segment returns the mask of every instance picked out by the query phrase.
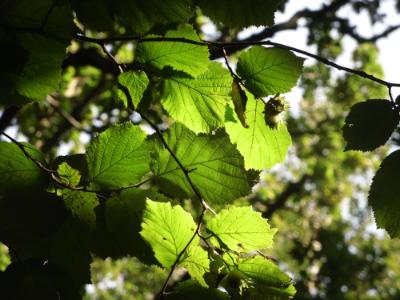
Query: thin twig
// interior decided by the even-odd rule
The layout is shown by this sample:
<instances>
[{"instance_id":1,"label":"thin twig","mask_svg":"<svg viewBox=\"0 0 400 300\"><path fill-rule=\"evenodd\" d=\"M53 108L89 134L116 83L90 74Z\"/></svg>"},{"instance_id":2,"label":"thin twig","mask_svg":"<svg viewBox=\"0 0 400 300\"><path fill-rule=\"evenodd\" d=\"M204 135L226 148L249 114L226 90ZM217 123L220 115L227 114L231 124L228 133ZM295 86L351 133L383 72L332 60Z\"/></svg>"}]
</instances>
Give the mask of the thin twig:
<instances>
[{"instance_id":1,"label":"thin twig","mask_svg":"<svg viewBox=\"0 0 400 300\"><path fill-rule=\"evenodd\" d=\"M90 133L90 131L85 129L80 123L77 119L68 112L63 109L62 108L59 102L51 96L49 96L48 95L47 100L53 108L55 108L64 118L70 125L79 130L82 130L88 133Z\"/></svg>"},{"instance_id":2,"label":"thin twig","mask_svg":"<svg viewBox=\"0 0 400 300\"><path fill-rule=\"evenodd\" d=\"M122 65L118 63L118 62L115 58L106 48L105 43L100 43L100 45L103 51L107 56L118 68L121 74L122 73L124 72Z\"/></svg>"},{"instance_id":3,"label":"thin twig","mask_svg":"<svg viewBox=\"0 0 400 300\"><path fill-rule=\"evenodd\" d=\"M48 173L52 174L56 173L55 171L48 168L41 162L33 157L31 155L25 148L27 147L23 145L23 144L12 137L3 131L0 133L3 135L16 145L23 153L25 156L35 164L42 170Z\"/></svg>"},{"instance_id":4,"label":"thin twig","mask_svg":"<svg viewBox=\"0 0 400 300\"><path fill-rule=\"evenodd\" d=\"M202 207L216 215L216 213L205 201L202 197L200 192L195 186L189 175L193 170L189 170L185 167L172 150L167 143L162 133L156 124L155 124L148 118L144 115L142 113L138 112L141 116L155 131L161 141L163 145L178 165L184 175L195 195L199 201L202 206Z\"/></svg>"},{"instance_id":5,"label":"thin twig","mask_svg":"<svg viewBox=\"0 0 400 300\"><path fill-rule=\"evenodd\" d=\"M220 42L201 40L193 40L185 38L159 37L144 38L140 36L126 36L102 38L94 38L81 35L76 35L75 38L79 40L95 43L100 45L108 42L125 41L137 41L138 43L153 42L178 42L191 44L201 46L213 46L222 49L228 47L243 46L266 45L288 50L301 54L314 59L326 65L328 65L336 69L344 71L361 77L388 87L400 87L400 83L389 82L374 76L373 75L361 70L356 70L336 63L319 55L294 47L269 40L261 41L246 41L224 42Z\"/></svg>"}]
</instances>

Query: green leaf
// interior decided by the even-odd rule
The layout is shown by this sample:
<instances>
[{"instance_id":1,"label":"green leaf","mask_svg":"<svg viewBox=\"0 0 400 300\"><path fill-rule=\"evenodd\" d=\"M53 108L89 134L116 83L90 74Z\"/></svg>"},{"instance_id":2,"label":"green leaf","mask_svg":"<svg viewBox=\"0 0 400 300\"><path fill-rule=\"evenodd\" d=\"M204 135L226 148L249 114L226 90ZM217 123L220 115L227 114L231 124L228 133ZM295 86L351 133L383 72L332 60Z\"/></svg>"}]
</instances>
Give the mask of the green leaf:
<instances>
[{"instance_id":1,"label":"green leaf","mask_svg":"<svg viewBox=\"0 0 400 300\"><path fill-rule=\"evenodd\" d=\"M392 104L390 101L377 99L368 99L370 100L353 105L343 127L343 136L347 143L346 150L354 150L371 151L380 146L385 144L396 128L400 120L399 113L394 109Z\"/></svg>"},{"instance_id":2,"label":"green leaf","mask_svg":"<svg viewBox=\"0 0 400 300\"><path fill-rule=\"evenodd\" d=\"M207 71L209 61L208 57L209 55L207 47L200 45L191 44L183 42L171 42L165 41L161 42L140 42L135 53L135 57L138 62L146 64L156 69L161 70L167 67L170 67L174 70L184 72L194 77ZM176 30L168 31L165 36L167 38L183 38L199 42L201 41L191 25L185 25ZM156 36L148 36L152 38Z\"/></svg>"},{"instance_id":3,"label":"green leaf","mask_svg":"<svg viewBox=\"0 0 400 300\"><path fill-rule=\"evenodd\" d=\"M246 258L240 261L238 265L238 270L250 278L255 282L262 285L271 287L286 288L291 284L291 278L279 269L279 268L276 264L269 260L260 256L254 256L256 257Z\"/></svg>"},{"instance_id":4,"label":"green leaf","mask_svg":"<svg viewBox=\"0 0 400 300\"><path fill-rule=\"evenodd\" d=\"M58 0L55 2L52 0L39 0L35 1L25 0L15 0L2 5L2 10L0 13L0 17L10 28L20 28L21 31L32 32L42 32L48 34L53 40L63 40L68 42L72 37L74 28L73 25L72 13L68 0Z\"/></svg>"},{"instance_id":5,"label":"green leaf","mask_svg":"<svg viewBox=\"0 0 400 300\"><path fill-rule=\"evenodd\" d=\"M243 126L244 127L248 128L248 126L246 118L246 112L247 96L245 92L241 86L239 81L237 79L233 80L232 89L232 97L236 114L238 118Z\"/></svg>"},{"instance_id":6,"label":"green leaf","mask_svg":"<svg viewBox=\"0 0 400 300\"><path fill-rule=\"evenodd\" d=\"M183 165L190 172L189 175L196 188L200 190L203 198L207 201L215 203L222 203L233 200L239 197L247 195L250 191L247 176L243 164L243 159L240 154L230 142L225 133L219 132L214 135L201 135L197 136L180 124L176 124L170 128L165 136L166 142ZM157 184L165 191L176 195L178 186L187 196L194 196L193 191L184 174L170 154L159 141L156 146L154 162L152 168L157 180Z\"/></svg>"},{"instance_id":7,"label":"green leaf","mask_svg":"<svg viewBox=\"0 0 400 300\"><path fill-rule=\"evenodd\" d=\"M143 217L143 212L145 208L146 199L149 198L159 201L165 202L171 200L151 190L143 190L135 188L131 188L121 192L120 194L106 200L105 212L101 212L104 216L97 214L97 218L105 221L105 228L96 228L103 230L97 238L96 254L102 257L106 257L110 256L116 258L127 256L135 256L143 262L147 264L155 264L156 262L150 247L143 239L139 233L141 229L141 224Z\"/></svg>"},{"instance_id":8,"label":"green leaf","mask_svg":"<svg viewBox=\"0 0 400 300\"><path fill-rule=\"evenodd\" d=\"M261 213L255 211L250 207L234 207L222 210L219 214L207 223L207 230L213 234L212 242L219 247L225 246L234 251L247 253L256 250L271 247L273 242L273 237L277 230L275 229L271 229L266 219L262 218Z\"/></svg>"},{"instance_id":9,"label":"green leaf","mask_svg":"<svg viewBox=\"0 0 400 300\"><path fill-rule=\"evenodd\" d=\"M279 93L284 93L290 91L296 84L302 71L303 59L296 56L294 54L287 50L276 48L265 48L261 46L253 46L251 49L242 53L239 58L237 68L237 73L244 82L247 89L257 97L262 97Z\"/></svg>"},{"instance_id":10,"label":"green leaf","mask_svg":"<svg viewBox=\"0 0 400 300\"><path fill-rule=\"evenodd\" d=\"M136 108L139 104L149 83L149 80L145 72L141 71L129 71L123 73L119 75L118 80L121 85L126 88L126 90L129 94L128 100L124 90L119 91L119 95L124 103L125 107L129 107L128 102L132 102L133 107Z\"/></svg>"},{"instance_id":11,"label":"green leaf","mask_svg":"<svg viewBox=\"0 0 400 300\"><path fill-rule=\"evenodd\" d=\"M50 181L49 175L38 167L33 161L29 159L17 145L13 143L0 142L0 195L4 196L5 195L24 192L32 193L46 188ZM23 144L26 151L34 159L42 163L45 163L42 153L37 150L32 146L28 144Z\"/></svg>"},{"instance_id":12,"label":"green leaf","mask_svg":"<svg viewBox=\"0 0 400 300\"><path fill-rule=\"evenodd\" d=\"M90 28L94 30L101 31L111 31L114 26L114 22L111 9L112 9L112 6L110 7L108 0L84 0L86 1L72 0L71 4L80 22L81 22Z\"/></svg>"},{"instance_id":13,"label":"green leaf","mask_svg":"<svg viewBox=\"0 0 400 300\"><path fill-rule=\"evenodd\" d=\"M239 1L220 0L216 1L203 0L199 0L198 3L203 13L210 17L213 21L217 23L221 22L231 27L239 28L254 25L272 25L274 22L274 14L278 7L280 0L271 0L267 1L261 0Z\"/></svg>"},{"instance_id":14,"label":"green leaf","mask_svg":"<svg viewBox=\"0 0 400 300\"><path fill-rule=\"evenodd\" d=\"M172 207L170 203L161 203L148 200L146 202L146 210L144 211L141 235L151 246L157 259L163 267L170 268L175 262L179 255L185 248L192 238L196 230L196 224L191 215L187 212L179 205Z\"/></svg>"},{"instance_id":15,"label":"green leaf","mask_svg":"<svg viewBox=\"0 0 400 300\"><path fill-rule=\"evenodd\" d=\"M51 168L56 171L60 165L64 163L68 164L71 168L78 172L81 176L81 180L82 182L86 182L87 180L87 176L88 172L87 168L86 155L84 154L74 154L70 155L64 156L59 156L54 159L51 164Z\"/></svg>"},{"instance_id":16,"label":"green leaf","mask_svg":"<svg viewBox=\"0 0 400 300\"><path fill-rule=\"evenodd\" d=\"M116 23L139 33L145 33L154 26L160 24L182 23L188 20L192 13L193 8L190 0L166 0L162 1L154 0L115 0L112 3L106 0L88 0L82 1L76 0L71 1L79 19L82 23L86 24L92 29L100 31L113 31Z\"/></svg>"},{"instance_id":17,"label":"green leaf","mask_svg":"<svg viewBox=\"0 0 400 300\"><path fill-rule=\"evenodd\" d=\"M27 244L44 238L50 236L56 232L64 222L67 215L67 212L61 199L52 194L37 189L27 190L17 190L12 194L0 199L0 241L13 246L21 245L23 247Z\"/></svg>"},{"instance_id":18,"label":"green leaf","mask_svg":"<svg viewBox=\"0 0 400 300\"><path fill-rule=\"evenodd\" d=\"M166 0L162 1L156 0L132 0L128 1L124 0L117 0L112 3L111 7L117 20L123 25L133 29L137 32L142 33L146 32L154 26L158 24L184 23L188 21L193 11L192 0Z\"/></svg>"},{"instance_id":19,"label":"green leaf","mask_svg":"<svg viewBox=\"0 0 400 300\"><path fill-rule=\"evenodd\" d=\"M81 179L81 176L79 171L74 169L70 166L69 166L67 162L64 162L59 165L58 164L57 173L61 181L65 184L72 187L76 187L79 183Z\"/></svg>"},{"instance_id":20,"label":"green leaf","mask_svg":"<svg viewBox=\"0 0 400 300\"><path fill-rule=\"evenodd\" d=\"M30 50L30 56L28 61L21 73L17 75L16 90L20 95L36 100L44 100L47 94L59 88L59 84L61 80L62 63L65 57L65 49L67 44L56 41L42 35L33 33L20 33L19 37L24 48Z\"/></svg>"},{"instance_id":21,"label":"green leaf","mask_svg":"<svg viewBox=\"0 0 400 300\"><path fill-rule=\"evenodd\" d=\"M400 150L397 150L384 159L379 169L373 179L373 181L370 189L368 201L374 212L375 219L378 227L386 229L391 237L400 237L400 204L398 192L400 173Z\"/></svg>"},{"instance_id":22,"label":"green leaf","mask_svg":"<svg viewBox=\"0 0 400 300\"><path fill-rule=\"evenodd\" d=\"M17 79L17 75L21 72L29 58L29 52L23 48L21 44L15 35L0 28L0 64L2 67L0 71L0 95L2 103L9 104L20 104L25 102L28 100L16 94L15 83Z\"/></svg>"},{"instance_id":23,"label":"green leaf","mask_svg":"<svg viewBox=\"0 0 400 300\"><path fill-rule=\"evenodd\" d=\"M194 300L205 300L203 299L212 300L226 300L231 299L228 294L221 291L215 288L207 288L203 287L197 283L193 280L188 280L178 284L177 288L170 294L166 296L166 299L171 300L185 300L189 299Z\"/></svg>"},{"instance_id":24,"label":"green leaf","mask_svg":"<svg viewBox=\"0 0 400 300\"><path fill-rule=\"evenodd\" d=\"M218 63L214 62L209 65L209 69L194 79L192 78L174 76L163 81L161 93L161 102L166 111L170 114L171 117L180 122L196 133L205 132L209 132L216 128L223 126L223 123L226 105L230 98L232 79L228 71Z\"/></svg>"},{"instance_id":25,"label":"green leaf","mask_svg":"<svg viewBox=\"0 0 400 300\"><path fill-rule=\"evenodd\" d=\"M3 6L0 14L0 18L7 28L22 28L16 32L16 36L22 47L29 53L29 57L20 72L8 74L12 83L6 96L2 101L9 103L23 103L32 100L43 100L47 94L57 89L61 78L61 69L62 63L65 57L66 48L71 40L73 31L72 14L67 0L60 0L55 3L51 0L30 1L24 0L19 0L10 2ZM21 54L16 50L17 57L12 60L20 60ZM10 29L10 33L14 32Z\"/></svg>"},{"instance_id":26,"label":"green leaf","mask_svg":"<svg viewBox=\"0 0 400 300\"><path fill-rule=\"evenodd\" d=\"M192 278L196 279L202 286L206 287L208 286L204 278L205 274L210 271L210 262L207 251L206 251L199 246L190 246L186 252L181 265L187 269Z\"/></svg>"},{"instance_id":27,"label":"green leaf","mask_svg":"<svg viewBox=\"0 0 400 300\"><path fill-rule=\"evenodd\" d=\"M295 294L296 294L296 290L294 286L292 285L286 288L282 288L266 287L262 285L255 285L255 286L246 290L243 296L246 299L252 299L275 300L285 300L292 299Z\"/></svg>"},{"instance_id":28,"label":"green leaf","mask_svg":"<svg viewBox=\"0 0 400 300\"><path fill-rule=\"evenodd\" d=\"M264 103L260 100L255 100L253 95L247 93L248 98L246 111L248 128L244 128L238 120L234 122L227 120L225 127L232 143L236 144L238 149L243 156L245 161L245 165L246 169L252 169L259 170L272 167L275 164L284 161L286 154L291 143L291 137L286 127L283 123L279 123L275 128L268 126L265 122L263 113L264 109Z\"/></svg>"},{"instance_id":29,"label":"green leaf","mask_svg":"<svg viewBox=\"0 0 400 300\"><path fill-rule=\"evenodd\" d=\"M70 211L72 215L75 219L80 221L83 225L92 230L96 227L96 217L95 208L99 205L99 201L95 193L91 193L80 191L63 190L62 193L63 198L66 208Z\"/></svg>"},{"instance_id":30,"label":"green leaf","mask_svg":"<svg viewBox=\"0 0 400 300\"><path fill-rule=\"evenodd\" d=\"M127 123L116 125L108 129L95 138L91 143L88 149L86 158L88 166L88 178L94 188L116 188L129 186L139 181L149 170L150 157L149 150L145 142L146 134L138 127L127 121Z\"/></svg>"}]
</instances>

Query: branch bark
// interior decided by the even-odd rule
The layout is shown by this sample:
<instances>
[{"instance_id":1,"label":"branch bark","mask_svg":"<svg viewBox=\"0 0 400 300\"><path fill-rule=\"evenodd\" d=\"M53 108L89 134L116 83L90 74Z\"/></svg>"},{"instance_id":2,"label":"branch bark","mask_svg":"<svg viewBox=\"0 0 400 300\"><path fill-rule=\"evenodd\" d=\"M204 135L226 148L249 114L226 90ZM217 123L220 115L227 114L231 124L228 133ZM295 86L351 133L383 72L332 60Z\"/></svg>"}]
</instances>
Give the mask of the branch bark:
<instances>
[{"instance_id":1,"label":"branch bark","mask_svg":"<svg viewBox=\"0 0 400 300\"><path fill-rule=\"evenodd\" d=\"M266 211L261 214L265 218L270 219L274 213L278 210L282 208L286 205L286 203L292 195L297 193L303 189L305 182L309 179L309 175L305 174L298 181L294 182L290 182L286 187L284 191L279 195L278 196L272 204L268 205L268 207Z\"/></svg>"}]
</instances>

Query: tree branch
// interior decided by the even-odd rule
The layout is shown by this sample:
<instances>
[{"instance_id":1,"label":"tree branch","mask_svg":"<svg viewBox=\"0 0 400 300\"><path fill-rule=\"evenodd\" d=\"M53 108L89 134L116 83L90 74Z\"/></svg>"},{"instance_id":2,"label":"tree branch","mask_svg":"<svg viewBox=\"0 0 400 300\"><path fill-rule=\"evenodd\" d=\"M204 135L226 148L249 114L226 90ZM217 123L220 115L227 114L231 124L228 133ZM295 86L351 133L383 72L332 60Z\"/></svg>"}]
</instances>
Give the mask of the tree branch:
<instances>
[{"instance_id":1,"label":"tree branch","mask_svg":"<svg viewBox=\"0 0 400 300\"><path fill-rule=\"evenodd\" d=\"M152 42L161 42L165 41L186 43L201 46L212 46L227 50L230 47L244 46L244 47L257 45L266 46L272 46L283 49L292 51L296 53L301 54L307 57L312 58L324 64L332 67L358 76L385 86L389 88L394 87L400 87L400 83L397 83L386 81L364 71L350 68L336 63L319 55L294 47L268 40L264 41L248 41L226 42L221 42L207 41L203 40L199 41L183 38L161 37L143 38L139 36L126 36L102 38L95 38L79 35L78 34L75 38L79 40L90 42L98 44L119 41L135 40L139 43Z\"/></svg>"},{"instance_id":2,"label":"tree branch","mask_svg":"<svg viewBox=\"0 0 400 300\"><path fill-rule=\"evenodd\" d=\"M295 182L290 182L286 187L284 191L279 195L278 195L273 203L269 205L266 211L261 214L265 218L270 219L273 214L279 209L283 208L285 205L288 199L294 194L300 191L303 187L305 183L309 178L309 175L305 174L306 175L303 175L299 181Z\"/></svg>"},{"instance_id":3,"label":"tree branch","mask_svg":"<svg viewBox=\"0 0 400 300\"><path fill-rule=\"evenodd\" d=\"M103 74L98 83L96 87L91 90L82 100L81 102L77 104L69 115L77 121L81 119L81 116L88 103L102 91L105 81L105 75ZM60 141L61 136L67 132L67 131L73 127L72 122L71 124L70 120L65 119L58 127L56 132L54 133L52 137L45 141L41 149L45 153L49 151L53 147L57 145Z\"/></svg>"},{"instance_id":4,"label":"tree branch","mask_svg":"<svg viewBox=\"0 0 400 300\"><path fill-rule=\"evenodd\" d=\"M5 108L5 109L2 114L0 120L0 131L3 131L9 126L13 119L19 112L21 110L21 106L12 105Z\"/></svg>"}]
</instances>

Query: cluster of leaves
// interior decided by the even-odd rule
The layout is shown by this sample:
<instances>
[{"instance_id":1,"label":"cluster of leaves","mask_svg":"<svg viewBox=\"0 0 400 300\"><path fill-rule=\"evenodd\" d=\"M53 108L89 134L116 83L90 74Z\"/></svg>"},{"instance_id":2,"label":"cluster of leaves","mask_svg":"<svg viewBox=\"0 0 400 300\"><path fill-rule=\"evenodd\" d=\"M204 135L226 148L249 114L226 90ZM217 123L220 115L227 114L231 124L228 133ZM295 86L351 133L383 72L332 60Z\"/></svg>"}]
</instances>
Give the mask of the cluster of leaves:
<instances>
[{"instance_id":1,"label":"cluster of leaves","mask_svg":"<svg viewBox=\"0 0 400 300\"><path fill-rule=\"evenodd\" d=\"M396 129L400 120L398 103L392 100L378 99L370 99L366 101L358 103L352 106L351 110L345 121L343 129L343 135L347 143L346 150L352 150L371 151L386 143L392 135ZM372 182L368 200L374 211L374 215L378 226L387 230L391 237L400 237L400 220L398 214L398 207L396 191L396 179L399 174L397 169L400 165L400 151L396 150L384 159Z\"/></svg>"},{"instance_id":2,"label":"cluster of leaves","mask_svg":"<svg viewBox=\"0 0 400 300\"><path fill-rule=\"evenodd\" d=\"M13 141L1 143L1 241L11 249L14 261L2 275L2 287L6 295L18 293L18 297L48 297L59 294L66 298L78 298L81 285L90 282L89 266L92 254L102 257L134 256L146 263L158 263L172 273L178 264L187 269L193 280L180 285L169 298L209 295L217 299L232 297L282 299L292 296L295 291L290 278L273 262L256 251L271 247L275 232L261 216L250 207L223 208L217 215L208 205L222 206L250 193L257 172L283 161L291 141L288 131L283 123L272 126L265 121L264 110L268 109L262 97L288 92L295 84L300 75L303 61L287 50L254 46L239 57L237 75L220 63L210 61L208 51L192 26L186 23L195 10L191 2L184 0L165 3L136 1L115 3L111 8L105 0L88 3L71 2L79 21L91 29L109 31L116 25L134 29L134 33L144 33L156 25L178 23L174 29L166 29L161 35L150 33L136 44L134 63L139 67L132 70L123 69L118 78L119 98L127 110L134 109L146 119L146 106L157 101L144 95L156 94L163 109L176 122L163 134L149 121L159 135L150 136L137 125L127 122L111 126L90 142L85 154L57 157L48 163L41 152L33 146ZM58 86L66 47L73 36L72 11L66 1L38 1L34 3L22 0L17 2L2 1L2 51L17 51L21 65L10 64L10 52L0 55L10 67L2 71L6 84L0 95L4 104L22 104L42 100ZM253 14L254 6L239 4L228 16L222 8L217 9L206 0L198 5L214 19L239 27L253 23L272 24L275 7L274 3L262 4L269 16ZM202 206L197 223L180 205L170 206L178 200L189 198ZM244 8L250 10L235 23L234 13L242 15ZM206 211L216 215L207 221L203 221ZM159 296L164 292L169 276ZM221 286L225 288L225 293L218 290Z\"/></svg>"},{"instance_id":3,"label":"cluster of leaves","mask_svg":"<svg viewBox=\"0 0 400 300\"><path fill-rule=\"evenodd\" d=\"M211 45L201 40L191 18L201 11L215 22L237 29L250 25L272 25L274 13L280 1L257 1L245 2L176 0L172 1L106 1L26 0L10 1L2 0L0 4L1 70L0 100L3 105L28 105L32 102L41 102L58 87L61 77L61 66L71 40L98 45L117 72L113 88L118 88L116 106L129 113L136 112L156 133L152 134L130 121L112 125L90 141L85 153L58 157L50 159L33 145L12 141L0 143L0 216L0 240L10 248L14 262L0 276L2 289L7 296L18 294L17 298L51 298L58 294L67 299L79 299L81 286L90 281L90 265L93 255L103 258L133 256L147 264L157 264L170 271L158 296L170 299L231 299L289 299L296 293L290 278L260 250L272 247L275 232L263 217L249 205L224 207L249 194L261 171L283 161L292 140L285 124L276 120L285 107L279 94L289 92L295 85L302 72L303 59L284 48L253 46L239 54L235 72L230 65L223 43ZM370 100L354 106L346 121L344 133L348 149L371 150L387 141L399 121L397 104L392 100ZM375 210L378 223L395 236L399 234L399 225L392 193L388 196L387 183L393 190L399 155L393 154L384 161L372 187L370 201ZM134 42L134 57L128 66L118 62L106 45L120 32L131 34L129 40ZM148 116L155 105L175 122L163 133ZM165 293L171 275L178 266L185 268L192 278L179 284L169 294ZM225 56L226 68L222 63L210 61L208 46L217 47ZM78 31L94 34L104 31L105 39L83 36ZM196 221L182 203L189 198L193 214L197 213ZM218 214L211 207L218 207ZM368 136L362 133L367 128Z\"/></svg>"}]
</instances>

